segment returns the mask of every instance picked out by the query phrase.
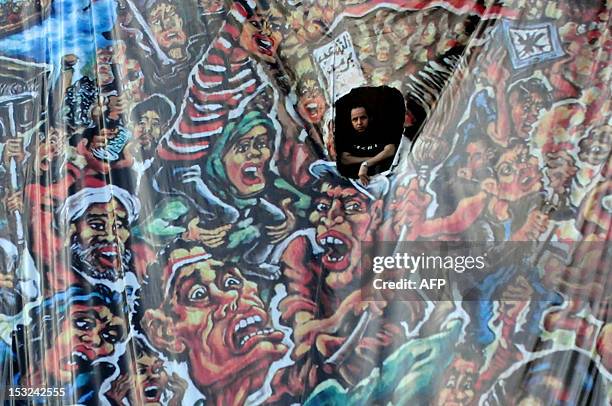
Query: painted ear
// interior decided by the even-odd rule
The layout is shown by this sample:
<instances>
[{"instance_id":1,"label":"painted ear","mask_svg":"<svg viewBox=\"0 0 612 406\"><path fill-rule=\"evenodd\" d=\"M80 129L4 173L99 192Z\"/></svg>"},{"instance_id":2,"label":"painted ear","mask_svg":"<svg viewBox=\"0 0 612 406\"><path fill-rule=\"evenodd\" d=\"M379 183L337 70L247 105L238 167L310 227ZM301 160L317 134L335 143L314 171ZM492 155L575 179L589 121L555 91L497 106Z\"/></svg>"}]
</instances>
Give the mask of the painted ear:
<instances>
[{"instance_id":1,"label":"painted ear","mask_svg":"<svg viewBox=\"0 0 612 406\"><path fill-rule=\"evenodd\" d=\"M174 321L159 309L148 309L145 313L141 322L142 326L152 343L156 348L161 349L168 353L175 354L180 354L184 352L186 347L182 341L177 339L174 329Z\"/></svg>"}]
</instances>

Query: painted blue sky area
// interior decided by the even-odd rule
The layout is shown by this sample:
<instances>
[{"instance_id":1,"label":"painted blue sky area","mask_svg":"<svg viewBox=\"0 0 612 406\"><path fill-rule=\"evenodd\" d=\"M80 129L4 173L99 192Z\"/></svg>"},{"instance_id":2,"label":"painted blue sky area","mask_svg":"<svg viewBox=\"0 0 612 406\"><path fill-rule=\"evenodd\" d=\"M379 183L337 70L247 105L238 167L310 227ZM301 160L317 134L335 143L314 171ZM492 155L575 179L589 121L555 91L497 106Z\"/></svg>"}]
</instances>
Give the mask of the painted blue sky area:
<instances>
[{"instance_id":1,"label":"painted blue sky area","mask_svg":"<svg viewBox=\"0 0 612 406\"><path fill-rule=\"evenodd\" d=\"M0 39L0 54L7 56L52 64L57 75L62 55L73 53L79 57L79 66L86 64L95 54L95 49L110 45L111 41L106 40L101 34L110 31L116 18L116 5L115 0L53 0L51 13L49 17L37 25L30 27L26 30Z\"/></svg>"}]
</instances>

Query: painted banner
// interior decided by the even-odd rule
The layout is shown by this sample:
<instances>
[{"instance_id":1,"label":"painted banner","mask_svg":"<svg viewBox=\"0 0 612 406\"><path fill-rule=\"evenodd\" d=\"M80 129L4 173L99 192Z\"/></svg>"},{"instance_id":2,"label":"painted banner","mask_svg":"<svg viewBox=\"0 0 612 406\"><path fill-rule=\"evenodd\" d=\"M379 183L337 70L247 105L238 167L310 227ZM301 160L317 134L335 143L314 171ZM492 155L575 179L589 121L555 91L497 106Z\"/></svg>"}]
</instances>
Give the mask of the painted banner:
<instances>
[{"instance_id":1,"label":"painted banner","mask_svg":"<svg viewBox=\"0 0 612 406\"><path fill-rule=\"evenodd\" d=\"M114 405L609 405L612 399L612 45L610 0L270 0L0 0L0 399L7 404ZM336 162L359 165L375 156L353 156L343 148L367 129L391 127L391 114L405 109L404 140L396 143L390 134L371 134L374 143L391 145L396 156L391 170L375 174L365 165L366 181L340 175ZM385 86L400 90L406 106L376 98L349 105L336 102L355 88Z\"/></svg>"}]
</instances>

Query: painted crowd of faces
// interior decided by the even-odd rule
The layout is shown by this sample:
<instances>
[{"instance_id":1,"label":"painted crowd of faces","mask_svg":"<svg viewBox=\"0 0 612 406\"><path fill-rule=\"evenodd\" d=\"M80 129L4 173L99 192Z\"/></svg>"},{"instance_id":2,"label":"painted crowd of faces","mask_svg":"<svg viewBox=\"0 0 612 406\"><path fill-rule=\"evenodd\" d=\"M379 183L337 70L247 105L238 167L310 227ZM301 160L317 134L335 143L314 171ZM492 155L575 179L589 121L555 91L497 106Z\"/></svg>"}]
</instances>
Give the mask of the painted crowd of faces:
<instances>
[{"instance_id":1,"label":"painted crowd of faces","mask_svg":"<svg viewBox=\"0 0 612 406\"><path fill-rule=\"evenodd\" d=\"M4 387L62 387L64 404L320 404L454 404L579 404L590 393L590 404L607 404L612 370L612 319L609 239L612 223L611 1L442 1L316 0L310 1L120 0L115 3L113 29L104 35L111 44L90 55L66 54L50 68L0 52L1 62L20 67L17 77L0 68L0 135L2 139L0 253L0 354ZM537 258L538 282L510 270L494 284L498 300L491 300L490 286L478 287L480 302L376 299L361 297L362 241L409 241L539 241L556 245ZM340 176L335 168L333 105L346 86L394 86L406 96L406 131L420 130L414 145L402 144L394 173L365 187ZM354 83L336 83L326 70L324 47L341 38L331 54L355 72ZM19 2L0 2L0 23L8 27L33 8ZM29 93L11 87L14 82L40 84ZM47 79L36 82L32 75L41 68ZM34 115L22 100L42 107ZM581 379L568 379L568 367Z\"/></svg>"}]
</instances>

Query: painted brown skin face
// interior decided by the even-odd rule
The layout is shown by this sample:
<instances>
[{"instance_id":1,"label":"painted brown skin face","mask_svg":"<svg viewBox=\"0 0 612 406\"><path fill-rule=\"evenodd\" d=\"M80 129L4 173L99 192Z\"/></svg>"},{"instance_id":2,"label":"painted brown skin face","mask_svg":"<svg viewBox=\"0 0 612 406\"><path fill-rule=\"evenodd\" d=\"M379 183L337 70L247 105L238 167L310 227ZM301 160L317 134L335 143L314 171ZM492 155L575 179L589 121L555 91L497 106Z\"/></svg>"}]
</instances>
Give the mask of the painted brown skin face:
<instances>
[{"instance_id":1,"label":"painted brown skin face","mask_svg":"<svg viewBox=\"0 0 612 406\"><path fill-rule=\"evenodd\" d=\"M258 125L253 128L247 133L236 141L225 153L223 157L223 162L228 178L233 186L242 197L251 196L260 192L265 188L267 184L266 173L269 161L272 155L269 136L268 129L262 125Z\"/></svg>"},{"instance_id":2,"label":"painted brown skin face","mask_svg":"<svg viewBox=\"0 0 612 406\"><path fill-rule=\"evenodd\" d=\"M375 211L370 206L368 199L357 190L353 188L334 186L324 181L321 187L321 196L315 200L315 210L310 214L309 219L316 228L316 239L325 249L322 259L323 266L331 272L326 281L331 287L342 287L348 285L354 277L358 277L361 245L361 241L365 239L371 226L375 222L376 216Z\"/></svg>"},{"instance_id":3,"label":"painted brown skin face","mask_svg":"<svg viewBox=\"0 0 612 406\"><path fill-rule=\"evenodd\" d=\"M161 405L160 399L167 387L169 382L169 377L163 366L163 361L157 356L142 351L136 360L136 364L135 387L138 388L139 404L143 404L149 406L156 406Z\"/></svg>"},{"instance_id":4,"label":"painted brown skin face","mask_svg":"<svg viewBox=\"0 0 612 406\"><path fill-rule=\"evenodd\" d=\"M509 97L512 122L514 126L516 136L522 139L528 138L533 126L537 121L540 113L546 106L544 99L541 95L535 92L531 92L520 98L518 91L513 91Z\"/></svg>"},{"instance_id":5,"label":"painted brown skin face","mask_svg":"<svg viewBox=\"0 0 612 406\"><path fill-rule=\"evenodd\" d=\"M167 53L172 58L176 60L181 60L186 58L185 45L187 41L187 35L183 28L184 20L178 15L176 6L168 3L161 2L154 5L147 15L147 22L157 42L162 50Z\"/></svg>"},{"instance_id":6,"label":"painted brown skin face","mask_svg":"<svg viewBox=\"0 0 612 406\"><path fill-rule=\"evenodd\" d=\"M70 225L71 235L79 244L82 251L86 252L84 259L87 264L99 272L117 277L122 276L123 270L122 262L126 243L131 234L128 225L128 216L126 210L115 198L107 203L99 203L90 205L82 217Z\"/></svg>"},{"instance_id":7,"label":"painted brown skin face","mask_svg":"<svg viewBox=\"0 0 612 406\"><path fill-rule=\"evenodd\" d=\"M461 358L454 360L447 371L443 380L444 386L438 391L438 395L431 406L466 406L474 404L476 392L474 386L478 377L478 365L472 361L467 361Z\"/></svg>"},{"instance_id":8,"label":"painted brown skin face","mask_svg":"<svg viewBox=\"0 0 612 406\"><path fill-rule=\"evenodd\" d=\"M587 137L583 139L579 142L580 151L578 155L579 159L591 165L600 165L608 158L612 148L612 126L605 126L596 127L592 129Z\"/></svg>"},{"instance_id":9,"label":"painted brown skin face","mask_svg":"<svg viewBox=\"0 0 612 406\"><path fill-rule=\"evenodd\" d=\"M104 50L99 50L97 54L96 60L96 64L97 80L99 85L102 86L108 85L114 82L115 79L112 67L112 52Z\"/></svg>"},{"instance_id":10,"label":"painted brown skin face","mask_svg":"<svg viewBox=\"0 0 612 406\"><path fill-rule=\"evenodd\" d=\"M258 294L256 284L245 279L237 268L213 259L204 259L178 267L171 280L166 283L168 293L159 309L146 311L145 323L153 342L171 353L182 354L189 360L191 378L197 388L205 393L219 393L232 384L255 374L262 378L258 384L262 383L268 367L286 353L287 348L282 342L284 334L272 328L264 304ZM171 254L174 258L191 257L195 252ZM172 329L172 335L169 339L157 326ZM247 388L248 392L257 388Z\"/></svg>"},{"instance_id":11,"label":"painted brown skin face","mask_svg":"<svg viewBox=\"0 0 612 406\"><path fill-rule=\"evenodd\" d=\"M460 177L467 179L472 179L475 173L485 167L488 162L489 152L484 142L477 141L469 143L466 147L466 160L465 165L458 169L457 174Z\"/></svg>"},{"instance_id":12,"label":"painted brown skin face","mask_svg":"<svg viewBox=\"0 0 612 406\"><path fill-rule=\"evenodd\" d=\"M65 139L62 131L54 128L50 128L44 141L39 144L38 149L38 166L40 170L45 172L51 169L53 162L59 159L64 155Z\"/></svg>"},{"instance_id":13,"label":"painted brown skin face","mask_svg":"<svg viewBox=\"0 0 612 406\"><path fill-rule=\"evenodd\" d=\"M561 194L565 192L571 185L571 181L579 169L575 165L574 158L565 150L560 151L551 152L546 154L547 168L547 174L550 181L550 186L556 193Z\"/></svg>"},{"instance_id":14,"label":"painted brown skin face","mask_svg":"<svg viewBox=\"0 0 612 406\"><path fill-rule=\"evenodd\" d=\"M280 25L283 20L281 15L272 8L264 13L257 13L249 18L244 22L240 36L240 45L254 56L266 62L273 63L276 61L278 49L282 40L282 34L280 30Z\"/></svg>"},{"instance_id":15,"label":"painted brown skin face","mask_svg":"<svg viewBox=\"0 0 612 406\"><path fill-rule=\"evenodd\" d=\"M113 314L108 307L101 305L72 304L69 308L69 313L60 326L59 333L44 358L42 367L56 384L70 384L74 379L79 369L83 363L89 364L96 359L114 354L116 343L125 339L127 333L127 329L124 319Z\"/></svg>"},{"instance_id":16,"label":"painted brown skin face","mask_svg":"<svg viewBox=\"0 0 612 406\"><path fill-rule=\"evenodd\" d=\"M326 111L326 100L320 88L316 84L315 80L307 80L304 84L299 97L298 108L298 112L303 119L312 124L320 123Z\"/></svg>"},{"instance_id":17,"label":"painted brown skin face","mask_svg":"<svg viewBox=\"0 0 612 406\"><path fill-rule=\"evenodd\" d=\"M528 154L527 146L522 145L518 145L502 154L494 169L497 175L498 186L499 190L499 198L508 201L516 201L529 194L539 191L542 186L541 179L541 175L538 166L538 158Z\"/></svg>"},{"instance_id":18,"label":"painted brown skin face","mask_svg":"<svg viewBox=\"0 0 612 406\"><path fill-rule=\"evenodd\" d=\"M162 132L162 125L159 114L156 111L148 110L141 115L133 133L134 137L138 142L141 148L145 151L152 151L156 146Z\"/></svg>"}]
</instances>

